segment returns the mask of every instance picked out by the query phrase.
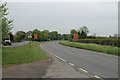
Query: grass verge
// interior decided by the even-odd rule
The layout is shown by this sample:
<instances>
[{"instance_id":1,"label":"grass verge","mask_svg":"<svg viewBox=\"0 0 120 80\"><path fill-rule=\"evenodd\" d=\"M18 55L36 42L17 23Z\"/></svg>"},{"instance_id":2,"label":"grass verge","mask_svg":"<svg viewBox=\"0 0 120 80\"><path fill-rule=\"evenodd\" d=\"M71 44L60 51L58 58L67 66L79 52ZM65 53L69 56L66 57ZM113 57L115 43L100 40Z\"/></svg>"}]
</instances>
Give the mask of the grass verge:
<instances>
[{"instance_id":1,"label":"grass verge","mask_svg":"<svg viewBox=\"0 0 120 80\"><path fill-rule=\"evenodd\" d=\"M81 43L77 42L76 43L68 41L60 41L59 43L63 45L65 45L71 47L83 49L94 51L99 52L108 53L106 54L118 55L116 56L120 55L120 52L117 50L120 50L120 48L113 46L107 46L94 44Z\"/></svg>"},{"instance_id":2,"label":"grass verge","mask_svg":"<svg viewBox=\"0 0 120 80\"><path fill-rule=\"evenodd\" d=\"M33 44L33 41L31 46L28 45L30 44L23 45L25 46L15 47L4 47L2 51L2 65L5 66L9 66L18 64L29 63L40 61L47 60L48 58L48 57L44 50L41 49L39 45L41 44L37 42L34 42Z\"/></svg>"}]
</instances>

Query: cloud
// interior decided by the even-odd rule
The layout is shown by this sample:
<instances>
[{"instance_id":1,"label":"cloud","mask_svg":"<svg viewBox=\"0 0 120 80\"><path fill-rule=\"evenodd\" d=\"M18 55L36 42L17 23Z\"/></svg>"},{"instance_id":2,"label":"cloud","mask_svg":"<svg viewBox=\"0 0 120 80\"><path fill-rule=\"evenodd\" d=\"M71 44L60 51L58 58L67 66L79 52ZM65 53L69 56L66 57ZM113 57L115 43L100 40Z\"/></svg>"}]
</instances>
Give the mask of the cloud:
<instances>
[{"instance_id":1,"label":"cloud","mask_svg":"<svg viewBox=\"0 0 120 80\"><path fill-rule=\"evenodd\" d=\"M95 3L77 2L71 2L73 3L65 2L57 3L53 2L43 3L45 2L33 3L23 3L25 2L18 3L12 2L14 3L8 3L9 11L10 12L9 17L13 19L14 19L14 27L12 31L15 33L16 31L21 30L26 30L24 31L32 30L36 28L37 28L41 30L46 29L51 30L49 31L55 30L59 31L61 33L69 33L72 28L77 29L83 26L87 26L90 32L90 34L96 33L99 35L111 35L117 33L117 27L118 29L117 22L117 9L118 11L117 3Z\"/></svg>"}]
</instances>

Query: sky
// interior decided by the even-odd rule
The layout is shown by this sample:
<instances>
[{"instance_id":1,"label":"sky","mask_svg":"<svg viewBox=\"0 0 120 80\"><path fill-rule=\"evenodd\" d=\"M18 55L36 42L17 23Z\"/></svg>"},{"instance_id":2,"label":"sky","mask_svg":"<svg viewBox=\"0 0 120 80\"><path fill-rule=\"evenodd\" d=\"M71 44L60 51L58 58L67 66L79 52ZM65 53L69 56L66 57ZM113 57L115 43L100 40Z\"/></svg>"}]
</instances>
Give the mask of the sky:
<instances>
[{"instance_id":1,"label":"sky","mask_svg":"<svg viewBox=\"0 0 120 80\"><path fill-rule=\"evenodd\" d=\"M84 26L88 27L89 31L89 35L94 34L105 36L113 35L117 33L118 33L118 3L113 1L118 1L116 0L109 0L112 2L108 2L109 1L107 0L103 0L107 2L98 2L100 1L98 0L96 2L93 0L92 0L88 2L79 2L57 2L53 1L53 2L15 2L15 0L7 0L8 2L9 14L8 16L9 18L14 20L13 24L13 28L11 31L14 33L21 30L26 32L30 30L36 29L43 30L45 29L51 31L57 31L62 34L66 34L70 33L70 30L73 29L78 29L83 26Z\"/></svg>"}]
</instances>

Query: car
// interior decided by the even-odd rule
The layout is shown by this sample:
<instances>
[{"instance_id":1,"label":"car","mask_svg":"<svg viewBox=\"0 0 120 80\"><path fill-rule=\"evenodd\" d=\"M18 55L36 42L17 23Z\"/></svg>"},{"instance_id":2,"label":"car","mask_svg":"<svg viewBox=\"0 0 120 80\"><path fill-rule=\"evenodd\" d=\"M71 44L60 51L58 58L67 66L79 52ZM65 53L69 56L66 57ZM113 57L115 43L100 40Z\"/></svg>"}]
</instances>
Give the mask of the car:
<instances>
[{"instance_id":1,"label":"car","mask_svg":"<svg viewBox=\"0 0 120 80\"><path fill-rule=\"evenodd\" d=\"M4 46L8 45L12 45L12 42L9 40L4 40L4 42L2 42Z\"/></svg>"}]
</instances>

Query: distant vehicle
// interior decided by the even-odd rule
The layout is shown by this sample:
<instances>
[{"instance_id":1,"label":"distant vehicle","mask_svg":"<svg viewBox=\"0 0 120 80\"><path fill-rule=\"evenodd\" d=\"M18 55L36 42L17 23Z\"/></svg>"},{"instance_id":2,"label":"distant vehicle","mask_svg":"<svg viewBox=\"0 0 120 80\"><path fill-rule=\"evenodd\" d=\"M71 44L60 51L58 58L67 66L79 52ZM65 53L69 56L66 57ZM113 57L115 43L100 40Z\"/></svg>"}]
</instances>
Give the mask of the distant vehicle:
<instances>
[{"instance_id":1,"label":"distant vehicle","mask_svg":"<svg viewBox=\"0 0 120 80\"><path fill-rule=\"evenodd\" d=\"M8 45L12 45L12 42L9 40L4 40L4 42L2 42L4 46Z\"/></svg>"}]
</instances>

